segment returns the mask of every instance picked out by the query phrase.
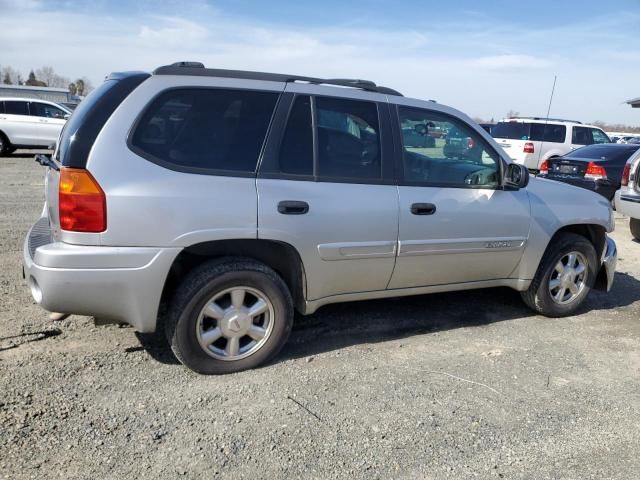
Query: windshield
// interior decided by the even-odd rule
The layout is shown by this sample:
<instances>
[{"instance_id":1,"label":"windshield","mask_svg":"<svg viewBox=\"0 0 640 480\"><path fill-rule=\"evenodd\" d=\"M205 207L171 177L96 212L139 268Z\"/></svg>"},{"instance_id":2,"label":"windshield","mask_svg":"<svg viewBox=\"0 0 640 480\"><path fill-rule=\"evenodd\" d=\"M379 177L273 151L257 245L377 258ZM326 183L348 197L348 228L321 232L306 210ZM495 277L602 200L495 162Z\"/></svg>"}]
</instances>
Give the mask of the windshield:
<instances>
[{"instance_id":1,"label":"windshield","mask_svg":"<svg viewBox=\"0 0 640 480\"><path fill-rule=\"evenodd\" d=\"M517 140L530 140L530 132L531 124L522 122L498 122L491 130L491 135L495 138L499 138Z\"/></svg>"}]
</instances>

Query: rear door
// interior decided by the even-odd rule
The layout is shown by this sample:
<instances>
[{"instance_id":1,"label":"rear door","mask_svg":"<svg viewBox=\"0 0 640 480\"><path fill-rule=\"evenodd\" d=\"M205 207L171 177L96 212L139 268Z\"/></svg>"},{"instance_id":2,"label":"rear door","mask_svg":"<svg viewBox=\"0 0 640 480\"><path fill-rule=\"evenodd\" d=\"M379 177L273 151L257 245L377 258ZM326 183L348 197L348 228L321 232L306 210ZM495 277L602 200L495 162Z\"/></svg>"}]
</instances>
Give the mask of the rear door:
<instances>
[{"instance_id":1,"label":"rear door","mask_svg":"<svg viewBox=\"0 0 640 480\"><path fill-rule=\"evenodd\" d=\"M29 105L30 116L33 117L33 122L38 130L37 136L33 139L37 144L47 146L56 142L66 121L65 117L68 113L57 107L43 102L31 101Z\"/></svg>"},{"instance_id":2,"label":"rear door","mask_svg":"<svg viewBox=\"0 0 640 480\"><path fill-rule=\"evenodd\" d=\"M37 134L38 126L29 115L28 102L20 100L4 100L5 111L2 117L6 120L3 124L4 132L12 143L16 145L32 145L34 136Z\"/></svg>"},{"instance_id":3,"label":"rear door","mask_svg":"<svg viewBox=\"0 0 640 480\"><path fill-rule=\"evenodd\" d=\"M409 106L399 106L397 112L399 125L396 131L401 132L404 125L417 121L432 122L450 131L454 129L469 140L465 146L454 151L447 151L447 144L438 141L433 148L409 148L400 134L396 143L402 147L397 156L399 165L399 253L389 288L405 288L471 282L508 278L520 261L529 233L530 215L529 200L526 190L510 191L501 189L502 160L492 146L469 124L445 112Z\"/></svg>"},{"instance_id":4,"label":"rear door","mask_svg":"<svg viewBox=\"0 0 640 480\"><path fill-rule=\"evenodd\" d=\"M345 91L359 99L336 96L336 90L299 84L288 84L279 106L257 181L258 197L258 238L281 241L293 245L301 256L306 274L307 299L314 300L333 295L386 289L394 267L398 230L398 192L393 180L393 153L386 96L350 90ZM319 91L326 91L327 95L315 95Z\"/></svg>"}]
</instances>

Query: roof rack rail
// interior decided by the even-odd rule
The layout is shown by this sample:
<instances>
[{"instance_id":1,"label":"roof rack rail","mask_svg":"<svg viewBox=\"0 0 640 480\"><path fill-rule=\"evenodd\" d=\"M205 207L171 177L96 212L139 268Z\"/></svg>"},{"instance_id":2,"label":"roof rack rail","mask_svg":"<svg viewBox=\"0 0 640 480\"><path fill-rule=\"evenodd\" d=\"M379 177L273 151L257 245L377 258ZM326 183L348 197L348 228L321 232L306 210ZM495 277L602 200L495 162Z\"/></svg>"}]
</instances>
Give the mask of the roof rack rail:
<instances>
[{"instance_id":1,"label":"roof rack rail","mask_svg":"<svg viewBox=\"0 0 640 480\"><path fill-rule=\"evenodd\" d=\"M403 96L400 92L390 88L376 85L373 81L358 79L326 79L294 75L249 71L205 68L203 64L199 62L191 62L185 61L159 67L152 72L155 75L181 75L204 76L270 81L293 83L291 82L304 82L314 84L330 85L362 89L362 90L397 96Z\"/></svg>"},{"instance_id":2,"label":"roof rack rail","mask_svg":"<svg viewBox=\"0 0 640 480\"><path fill-rule=\"evenodd\" d=\"M558 118L545 117L529 116L511 116L505 118L510 119L518 119L531 120L546 121L569 122L578 124L582 124L584 122L574 120Z\"/></svg>"}]
</instances>

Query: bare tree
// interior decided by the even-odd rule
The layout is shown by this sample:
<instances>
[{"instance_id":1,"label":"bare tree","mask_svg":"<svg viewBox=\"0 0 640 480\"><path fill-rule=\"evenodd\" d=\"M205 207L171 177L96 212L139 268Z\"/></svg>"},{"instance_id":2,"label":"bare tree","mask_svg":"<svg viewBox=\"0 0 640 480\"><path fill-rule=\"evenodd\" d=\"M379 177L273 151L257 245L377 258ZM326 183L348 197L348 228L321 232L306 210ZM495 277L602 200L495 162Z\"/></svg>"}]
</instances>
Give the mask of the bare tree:
<instances>
[{"instance_id":1,"label":"bare tree","mask_svg":"<svg viewBox=\"0 0 640 480\"><path fill-rule=\"evenodd\" d=\"M509 118L518 117L520 114L521 113L512 109L511 109L507 112L506 117Z\"/></svg>"},{"instance_id":2,"label":"bare tree","mask_svg":"<svg viewBox=\"0 0 640 480\"><path fill-rule=\"evenodd\" d=\"M77 88L75 83L71 82L70 84L69 82L68 88L70 93L75 96L77 93Z\"/></svg>"},{"instance_id":3,"label":"bare tree","mask_svg":"<svg viewBox=\"0 0 640 480\"><path fill-rule=\"evenodd\" d=\"M11 67L7 66L2 68L2 78L4 84L12 85L16 85L21 84L22 80L20 73Z\"/></svg>"},{"instance_id":4,"label":"bare tree","mask_svg":"<svg viewBox=\"0 0 640 480\"><path fill-rule=\"evenodd\" d=\"M35 74L38 79L44 81L49 87L60 88L66 88L70 82L69 79L56 73L52 66L44 66L39 69L35 70Z\"/></svg>"}]
</instances>

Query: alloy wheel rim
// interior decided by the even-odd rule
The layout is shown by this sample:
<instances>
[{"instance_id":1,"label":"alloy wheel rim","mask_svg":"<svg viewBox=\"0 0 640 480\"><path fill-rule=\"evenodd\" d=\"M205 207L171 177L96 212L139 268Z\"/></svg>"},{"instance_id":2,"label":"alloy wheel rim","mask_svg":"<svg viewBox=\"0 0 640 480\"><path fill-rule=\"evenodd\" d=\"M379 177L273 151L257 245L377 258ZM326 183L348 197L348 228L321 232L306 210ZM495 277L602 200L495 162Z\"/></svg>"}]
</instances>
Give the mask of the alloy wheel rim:
<instances>
[{"instance_id":1,"label":"alloy wheel rim","mask_svg":"<svg viewBox=\"0 0 640 480\"><path fill-rule=\"evenodd\" d=\"M251 287L243 286L236 286L217 293L206 302L199 315L196 324L196 334L198 342L203 350L210 356L216 359L226 361L233 361L243 359L257 352L266 342L272 333L275 313L272 303L264 293Z\"/></svg>"},{"instance_id":2,"label":"alloy wheel rim","mask_svg":"<svg viewBox=\"0 0 640 480\"><path fill-rule=\"evenodd\" d=\"M576 251L572 251L561 257L556 264L549 278L549 282L548 286L553 302L563 305L571 303L582 293L585 288L588 271L586 257L581 253Z\"/></svg>"}]
</instances>

